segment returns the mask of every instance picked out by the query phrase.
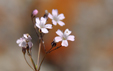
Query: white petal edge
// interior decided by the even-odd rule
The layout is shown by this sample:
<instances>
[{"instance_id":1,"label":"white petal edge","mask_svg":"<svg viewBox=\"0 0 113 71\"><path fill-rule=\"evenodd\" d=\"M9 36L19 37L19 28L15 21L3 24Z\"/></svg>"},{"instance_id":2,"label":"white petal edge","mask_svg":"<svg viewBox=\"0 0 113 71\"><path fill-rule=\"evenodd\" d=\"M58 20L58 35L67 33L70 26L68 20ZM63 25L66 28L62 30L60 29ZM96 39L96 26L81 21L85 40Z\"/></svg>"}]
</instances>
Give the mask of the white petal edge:
<instances>
[{"instance_id":1,"label":"white petal edge","mask_svg":"<svg viewBox=\"0 0 113 71\"><path fill-rule=\"evenodd\" d=\"M49 12L48 17L51 19L53 19L53 17Z\"/></svg>"},{"instance_id":2,"label":"white petal edge","mask_svg":"<svg viewBox=\"0 0 113 71\"><path fill-rule=\"evenodd\" d=\"M66 24L64 22L60 21L58 21L58 23L60 26L64 26Z\"/></svg>"},{"instance_id":3,"label":"white petal edge","mask_svg":"<svg viewBox=\"0 0 113 71\"><path fill-rule=\"evenodd\" d=\"M61 44L63 46L67 47L68 45L68 41L67 40L63 40Z\"/></svg>"},{"instance_id":4,"label":"white petal edge","mask_svg":"<svg viewBox=\"0 0 113 71\"><path fill-rule=\"evenodd\" d=\"M52 20L53 25L57 25L57 22L54 20Z\"/></svg>"},{"instance_id":5,"label":"white petal edge","mask_svg":"<svg viewBox=\"0 0 113 71\"><path fill-rule=\"evenodd\" d=\"M63 41L62 40L62 38L58 36L56 37L55 38L55 42Z\"/></svg>"},{"instance_id":6,"label":"white petal edge","mask_svg":"<svg viewBox=\"0 0 113 71\"><path fill-rule=\"evenodd\" d=\"M63 32L62 31L58 29L56 32L57 35L62 36L63 36Z\"/></svg>"},{"instance_id":7,"label":"white petal edge","mask_svg":"<svg viewBox=\"0 0 113 71\"><path fill-rule=\"evenodd\" d=\"M57 16L58 14L58 10L57 9L53 9L52 11L52 15L53 15Z\"/></svg>"},{"instance_id":8,"label":"white petal edge","mask_svg":"<svg viewBox=\"0 0 113 71\"><path fill-rule=\"evenodd\" d=\"M41 28L41 31L44 33L48 33L48 30L45 28Z\"/></svg>"},{"instance_id":9,"label":"white petal edge","mask_svg":"<svg viewBox=\"0 0 113 71\"><path fill-rule=\"evenodd\" d=\"M38 17L36 19L36 23L38 23L39 25L40 21Z\"/></svg>"},{"instance_id":10,"label":"white petal edge","mask_svg":"<svg viewBox=\"0 0 113 71\"><path fill-rule=\"evenodd\" d=\"M73 35L69 35L67 38L67 40L74 41L75 40L75 36Z\"/></svg>"},{"instance_id":11,"label":"white petal edge","mask_svg":"<svg viewBox=\"0 0 113 71\"><path fill-rule=\"evenodd\" d=\"M49 29L52 29L52 25L50 24L46 24L45 27Z\"/></svg>"},{"instance_id":12,"label":"white petal edge","mask_svg":"<svg viewBox=\"0 0 113 71\"><path fill-rule=\"evenodd\" d=\"M69 35L71 34L71 31L68 29L67 28L64 32L64 34Z\"/></svg>"},{"instance_id":13,"label":"white petal edge","mask_svg":"<svg viewBox=\"0 0 113 71\"><path fill-rule=\"evenodd\" d=\"M64 14L59 14L58 16L59 20L61 20L65 19L65 18Z\"/></svg>"},{"instance_id":14,"label":"white petal edge","mask_svg":"<svg viewBox=\"0 0 113 71\"><path fill-rule=\"evenodd\" d=\"M40 23L36 23L36 27L41 28L39 24Z\"/></svg>"}]
</instances>

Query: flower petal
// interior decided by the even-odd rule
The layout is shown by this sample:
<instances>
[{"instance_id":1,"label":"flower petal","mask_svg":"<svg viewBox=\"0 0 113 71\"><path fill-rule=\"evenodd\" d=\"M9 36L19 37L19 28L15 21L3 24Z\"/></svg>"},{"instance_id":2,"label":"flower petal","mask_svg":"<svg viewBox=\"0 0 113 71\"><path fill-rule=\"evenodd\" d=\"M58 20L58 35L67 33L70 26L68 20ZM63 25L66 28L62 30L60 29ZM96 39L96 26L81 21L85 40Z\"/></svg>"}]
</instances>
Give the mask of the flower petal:
<instances>
[{"instance_id":1,"label":"flower petal","mask_svg":"<svg viewBox=\"0 0 113 71\"><path fill-rule=\"evenodd\" d=\"M64 14L59 14L58 16L59 20L61 20L65 19L65 18Z\"/></svg>"},{"instance_id":2,"label":"flower petal","mask_svg":"<svg viewBox=\"0 0 113 71\"><path fill-rule=\"evenodd\" d=\"M62 31L58 29L56 32L57 35L62 36L63 36L63 32Z\"/></svg>"},{"instance_id":3,"label":"flower petal","mask_svg":"<svg viewBox=\"0 0 113 71\"><path fill-rule=\"evenodd\" d=\"M29 49L30 48L34 45L33 44L32 42L28 42Z\"/></svg>"},{"instance_id":4,"label":"flower petal","mask_svg":"<svg viewBox=\"0 0 113 71\"><path fill-rule=\"evenodd\" d=\"M49 29L52 29L52 25L50 24L46 24L45 27Z\"/></svg>"},{"instance_id":5,"label":"flower petal","mask_svg":"<svg viewBox=\"0 0 113 71\"><path fill-rule=\"evenodd\" d=\"M53 19L53 17L49 12L48 17L51 19Z\"/></svg>"},{"instance_id":6,"label":"flower petal","mask_svg":"<svg viewBox=\"0 0 113 71\"><path fill-rule=\"evenodd\" d=\"M69 35L71 34L71 31L68 29L66 29L64 33L64 34Z\"/></svg>"},{"instance_id":7,"label":"flower petal","mask_svg":"<svg viewBox=\"0 0 113 71\"><path fill-rule=\"evenodd\" d=\"M67 40L63 40L61 44L63 46L67 47L68 45L68 41Z\"/></svg>"},{"instance_id":8,"label":"flower petal","mask_svg":"<svg viewBox=\"0 0 113 71\"><path fill-rule=\"evenodd\" d=\"M64 26L66 24L64 22L60 21L58 21L58 23L60 26Z\"/></svg>"},{"instance_id":9,"label":"flower petal","mask_svg":"<svg viewBox=\"0 0 113 71\"><path fill-rule=\"evenodd\" d=\"M36 20L36 24L37 22L39 25L40 21L38 17L34 20Z\"/></svg>"},{"instance_id":10,"label":"flower petal","mask_svg":"<svg viewBox=\"0 0 113 71\"><path fill-rule=\"evenodd\" d=\"M45 28L41 28L41 31L44 33L48 33L48 30Z\"/></svg>"},{"instance_id":11,"label":"flower petal","mask_svg":"<svg viewBox=\"0 0 113 71\"><path fill-rule=\"evenodd\" d=\"M36 27L41 28L39 23L36 23Z\"/></svg>"},{"instance_id":12,"label":"flower petal","mask_svg":"<svg viewBox=\"0 0 113 71\"><path fill-rule=\"evenodd\" d=\"M57 16L58 14L58 10L57 9L53 9L52 11L52 15L53 15Z\"/></svg>"},{"instance_id":13,"label":"flower petal","mask_svg":"<svg viewBox=\"0 0 113 71\"><path fill-rule=\"evenodd\" d=\"M55 38L55 42L63 41L62 40L62 38L58 36L56 37Z\"/></svg>"},{"instance_id":14,"label":"flower petal","mask_svg":"<svg viewBox=\"0 0 113 71\"><path fill-rule=\"evenodd\" d=\"M52 20L53 25L57 25L57 22L54 20Z\"/></svg>"},{"instance_id":15,"label":"flower petal","mask_svg":"<svg viewBox=\"0 0 113 71\"><path fill-rule=\"evenodd\" d=\"M75 36L71 35L70 34L67 38L67 40L74 41L75 40Z\"/></svg>"},{"instance_id":16,"label":"flower petal","mask_svg":"<svg viewBox=\"0 0 113 71\"><path fill-rule=\"evenodd\" d=\"M45 24L47 19L43 17L41 17L41 24Z\"/></svg>"}]
</instances>

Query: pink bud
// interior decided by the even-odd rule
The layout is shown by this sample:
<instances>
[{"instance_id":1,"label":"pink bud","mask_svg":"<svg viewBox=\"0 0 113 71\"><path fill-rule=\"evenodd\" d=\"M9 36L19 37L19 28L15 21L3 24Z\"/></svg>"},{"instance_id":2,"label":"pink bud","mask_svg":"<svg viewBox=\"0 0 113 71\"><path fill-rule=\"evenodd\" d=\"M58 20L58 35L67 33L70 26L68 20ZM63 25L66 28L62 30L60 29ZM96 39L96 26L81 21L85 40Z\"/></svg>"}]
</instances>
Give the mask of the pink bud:
<instances>
[{"instance_id":1,"label":"pink bud","mask_svg":"<svg viewBox=\"0 0 113 71\"><path fill-rule=\"evenodd\" d=\"M35 16L38 14L38 10L36 8L35 11L34 9L32 13L34 17Z\"/></svg>"}]
</instances>

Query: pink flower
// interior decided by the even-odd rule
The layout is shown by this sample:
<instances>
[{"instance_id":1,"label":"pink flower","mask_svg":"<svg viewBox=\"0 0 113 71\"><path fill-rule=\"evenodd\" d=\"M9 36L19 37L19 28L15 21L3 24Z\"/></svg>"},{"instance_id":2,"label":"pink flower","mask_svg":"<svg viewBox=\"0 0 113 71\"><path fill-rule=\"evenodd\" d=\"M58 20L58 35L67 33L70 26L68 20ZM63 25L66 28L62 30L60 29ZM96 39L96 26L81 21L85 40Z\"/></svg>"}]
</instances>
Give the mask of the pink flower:
<instances>
[{"instance_id":1,"label":"pink flower","mask_svg":"<svg viewBox=\"0 0 113 71\"><path fill-rule=\"evenodd\" d=\"M65 30L64 33L60 30L58 29L56 32L57 36L58 35L60 36L55 37L55 42L57 42L62 41L61 45L67 47L68 45L68 41L66 40L74 41L75 39L74 40L75 36L69 34L71 34L71 31L68 29Z\"/></svg>"},{"instance_id":2,"label":"pink flower","mask_svg":"<svg viewBox=\"0 0 113 71\"><path fill-rule=\"evenodd\" d=\"M52 12L52 16L49 12L48 16L51 20L52 18L52 23L55 25L57 25L57 22L60 26L64 26L66 24L60 20L62 20L65 19L64 14L59 14L58 16L58 10L57 9L53 9Z\"/></svg>"},{"instance_id":3,"label":"pink flower","mask_svg":"<svg viewBox=\"0 0 113 71\"><path fill-rule=\"evenodd\" d=\"M28 45L30 49L33 45L33 43L31 41L32 38L31 37L29 34L23 34L23 36L19 39L17 39L16 43L20 46L18 47L26 48Z\"/></svg>"},{"instance_id":4,"label":"pink flower","mask_svg":"<svg viewBox=\"0 0 113 71\"><path fill-rule=\"evenodd\" d=\"M52 29L52 25L51 24L46 24L46 18L41 17L41 20L40 21L38 17L36 18L36 25L39 29L41 29L42 32L44 33L48 33L48 30L47 29ZM48 28L46 29L46 28Z\"/></svg>"},{"instance_id":5,"label":"pink flower","mask_svg":"<svg viewBox=\"0 0 113 71\"><path fill-rule=\"evenodd\" d=\"M38 14L38 10L36 8L34 11L33 9L32 15L35 16Z\"/></svg>"}]
</instances>

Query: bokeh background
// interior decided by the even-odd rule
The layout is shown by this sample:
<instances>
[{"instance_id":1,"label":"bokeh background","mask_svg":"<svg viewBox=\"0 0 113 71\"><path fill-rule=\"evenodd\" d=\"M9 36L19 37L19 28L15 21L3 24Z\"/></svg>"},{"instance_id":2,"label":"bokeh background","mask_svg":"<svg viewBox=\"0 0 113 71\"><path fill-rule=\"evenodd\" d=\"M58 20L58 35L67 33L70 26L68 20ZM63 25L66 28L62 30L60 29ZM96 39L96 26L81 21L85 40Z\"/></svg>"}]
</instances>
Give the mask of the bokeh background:
<instances>
[{"instance_id":1,"label":"bokeh background","mask_svg":"<svg viewBox=\"0 0 113 71\"><path fill-rule=\"evenodd\" d=\"M62 21L64 21L66 25L63 27L58 26L60 25L54 26L52 30L50 30L49 34L45 35L44 38L46 49L49 49L51 43L56 35L55 30L60 29L64 31L68 27L71 31L72 29L72 34L76 37L74 42L69 42L69 47L65 48L66 47L63 47L53 52L47 56L41 68L41 71L113 71L113 0L0 0L0 71L32 71L26 63L23 57L21 50L16 43L16 40L21 37L24 33L29 33L33 39L34 46L32 52L33 50L33 58L36 62L37 58L38 48L38 38L35 33L31 19L31 14L34 9L38 9L39 13L37 16L40 17L44 15L46 9L47 11L51 13L52 9L58 9L59 14L63 12L66 18ZM44 53L42 51L41 56L42 59Z\"/></svg>"}]
</instances>

